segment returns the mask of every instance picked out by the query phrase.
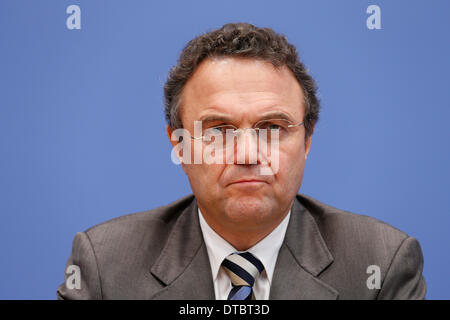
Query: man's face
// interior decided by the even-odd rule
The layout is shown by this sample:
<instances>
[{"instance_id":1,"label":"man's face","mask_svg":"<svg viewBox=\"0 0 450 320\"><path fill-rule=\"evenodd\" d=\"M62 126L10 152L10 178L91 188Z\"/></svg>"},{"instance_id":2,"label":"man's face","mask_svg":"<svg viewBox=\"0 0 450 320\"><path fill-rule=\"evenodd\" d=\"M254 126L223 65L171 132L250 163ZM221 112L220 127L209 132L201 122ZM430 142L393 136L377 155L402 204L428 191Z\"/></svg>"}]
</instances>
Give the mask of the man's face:
<instances>
[{"instance_id":1,"label":"man's face","mask_svg":"<svg viewBox=\"0 0 450 320\"><path fill-rule=\"evenodd\" d=\"M301 185L306 157L309 151L310 138L305 142L305 127L301 126L292 129L289 138L280 142L278 168L273 175L261 175L261 163L249 164L246 157L246 164L231 163L215 164L183 164L183 169L187 175L201 211L209 225L218 233L225 230L248 231L276 227L288 212L293 200ZM213 117L226 119L207 123L208 127L226 124L231 124L238 128L250 128L263 117L275 112L284 114L296 124L302 122L304 117L304 98L303 91L291 72L286 66L276 70L270 63L257 60L234 58L217 58L204 60L184 87L182 99L181 119L184 127L194 136L194 121ZM243 179L255 181L236 182ZM192 155L195 152L192 139ZM172 130L168 129L169 137Z\"/></svg>"}]
</instances>

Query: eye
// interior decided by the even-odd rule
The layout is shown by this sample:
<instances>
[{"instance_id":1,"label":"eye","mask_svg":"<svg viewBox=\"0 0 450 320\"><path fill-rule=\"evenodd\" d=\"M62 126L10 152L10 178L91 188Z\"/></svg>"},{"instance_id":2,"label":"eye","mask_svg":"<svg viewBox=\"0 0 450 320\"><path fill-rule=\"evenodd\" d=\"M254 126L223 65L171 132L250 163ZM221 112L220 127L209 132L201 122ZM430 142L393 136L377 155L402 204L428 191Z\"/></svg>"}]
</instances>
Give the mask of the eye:
<instances>
[{"instance_id":1,"label":"eye","mask_svg":"<svg viewBox=\"0 0 450 320\"><path fill-rule=\"evenodd\" d=\"M211 132L211 134L220 134L225 132L224 129L224 127L220 126L216 127L214 127L209 129Z\"/></svg>"},{"instance_id":2,"label":"eye","mask_svg":"<svg viewBox=\"0 0 450 320\"><path fill-rule=\"evenodd\" d=\"M257 126L261 129L272 130L282 131L282 130L287 128L287 124L282 120L271 120L267 121L263 121Z\"/></svg>"},{"instance_id":3,"label":"eye","mask_svg":"<svg viewBox=\"0 0 450 320\"><path fill-rule=\"evenodd\" d=\"M267 128L267 129L272 130L279 130L283 128L279 125L277 124L272 124L274 123L270 124L269 125Z\"/></svg>"},{"instance_id":4,"label":"eye","mask_svg":"<svg viewBox=\"0 0 450 320\"><path fill-rule=\"evenodd\" d=\"M234 130L235 128L231 126L227 125L219 125L221 126L217 126L209 128L205 130L204 134L213 135L221 135L219 134L225 135L228 129L229 130Z\"/></svg>"}]
</instances>

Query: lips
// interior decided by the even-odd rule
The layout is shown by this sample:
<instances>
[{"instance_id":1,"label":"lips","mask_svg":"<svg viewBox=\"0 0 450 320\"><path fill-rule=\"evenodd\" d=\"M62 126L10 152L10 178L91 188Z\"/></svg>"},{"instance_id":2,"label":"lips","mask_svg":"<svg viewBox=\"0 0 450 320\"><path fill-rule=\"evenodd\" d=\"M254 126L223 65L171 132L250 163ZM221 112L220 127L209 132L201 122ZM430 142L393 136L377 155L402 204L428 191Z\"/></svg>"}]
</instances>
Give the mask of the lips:
<instances>
[{"instance_id":1,"label":"lips","mask_svg":"<svg viewBox=\"0 0 450 320\"><path fill-rule=\"evenodd\" d=\"M260 183L267 183L267 181L255 178L248 178L244 179L241 179L234 181L228 185L237 184L243 184Z\"/></svg>"}]
</instances>

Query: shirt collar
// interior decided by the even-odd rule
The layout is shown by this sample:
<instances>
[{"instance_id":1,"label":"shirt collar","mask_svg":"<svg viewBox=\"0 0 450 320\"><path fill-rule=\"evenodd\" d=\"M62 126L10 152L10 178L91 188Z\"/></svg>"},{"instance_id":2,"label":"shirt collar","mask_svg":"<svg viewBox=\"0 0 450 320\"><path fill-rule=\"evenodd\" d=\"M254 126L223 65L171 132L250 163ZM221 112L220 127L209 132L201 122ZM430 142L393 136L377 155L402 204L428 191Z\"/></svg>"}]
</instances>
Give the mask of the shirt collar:
<instances>
[{"instance_id":1,"label":"shirt collar","mask_svg":"<svg viewBox=\"0 0 450 320\"><path fill-rule=\"evenodd\" d=\"M268 235L246 251L250 252L261 261L264 267L270 284L271 282L279 250L283 242L290 216L291 210L289 212L279 225ZM199 220L210 262L214 281L217 277L223 260L230 254L238 251L229 243L219 235L209 226L199 208L198 210Z\"/></svg>"}]
</instances>

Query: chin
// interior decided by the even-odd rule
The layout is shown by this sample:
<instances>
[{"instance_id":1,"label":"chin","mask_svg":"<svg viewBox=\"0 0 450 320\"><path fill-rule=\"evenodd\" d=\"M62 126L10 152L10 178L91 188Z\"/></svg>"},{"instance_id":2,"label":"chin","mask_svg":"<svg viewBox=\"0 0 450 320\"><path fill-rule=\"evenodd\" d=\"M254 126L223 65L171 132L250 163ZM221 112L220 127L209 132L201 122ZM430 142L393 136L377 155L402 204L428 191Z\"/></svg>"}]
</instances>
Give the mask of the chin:
<instances>
[{"instance_id":1,"label":"chin","mask_svg":"<svg viewBox=\"0 0 450 320\"><path fill-rule=\"evenodd\" d=\"M263 220L269 215L272 210L272 207L267 199L261 199L255 196L242 196L237 198L229 198L224 207L226 213L230 220L237 223L242 223L249 222L253 224L259 220Z\"/></svg>"}]
</instances>

